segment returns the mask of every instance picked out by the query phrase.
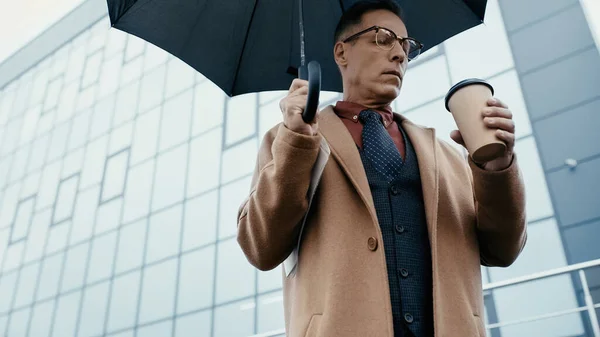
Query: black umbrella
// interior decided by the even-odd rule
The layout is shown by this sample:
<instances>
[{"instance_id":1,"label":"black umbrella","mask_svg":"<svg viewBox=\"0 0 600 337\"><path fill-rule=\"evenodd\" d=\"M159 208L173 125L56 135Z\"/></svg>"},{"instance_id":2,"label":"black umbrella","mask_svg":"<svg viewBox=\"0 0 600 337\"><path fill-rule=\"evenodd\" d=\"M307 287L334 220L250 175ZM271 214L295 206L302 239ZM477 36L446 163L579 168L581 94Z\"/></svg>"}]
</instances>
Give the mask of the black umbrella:
<instances>
[{"instance_id":1,"label":"black umbrella","mask_svg":"<svg viewBox=\"0 0 600 337\"><path fill-rule=\"evenodd\" d=\"M288 89L292 80L298 76L309 80L309 102L303 118L307 121L312 120L317 109L319 90L342 92L341 76L333 59L333 35L337 22L345 9L358 0L108 0L108 9L112 27L137 36L165 50L197 70L218 86L230 97L253 92ZM396 0L404 10L406 25L410 35L424 44L423 52L457 34L483 22L487 0ZM306 59L316 61L309 63L308 72L303 67Z\"/></svg>"}]
</instances>

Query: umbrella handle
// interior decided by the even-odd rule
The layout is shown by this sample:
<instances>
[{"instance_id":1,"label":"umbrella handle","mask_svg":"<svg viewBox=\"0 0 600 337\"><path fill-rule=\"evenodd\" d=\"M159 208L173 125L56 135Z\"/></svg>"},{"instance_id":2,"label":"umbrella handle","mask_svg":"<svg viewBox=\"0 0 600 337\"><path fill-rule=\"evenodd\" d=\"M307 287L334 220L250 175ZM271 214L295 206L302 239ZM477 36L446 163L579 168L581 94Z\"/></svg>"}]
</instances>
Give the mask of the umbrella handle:
<instances>
[{"instance_id":1,"label":"umbrella handle","mask_svg":"<svg viewBox=\"0 0 600 337\"><path fill-rule=\"evenodd\" d=\"M316 114L318 107L321 88L321 69L320 64L316 61L312 61L308 63L308 67L302 65L299 70L299 78L304 80L308 80L308 94L306 107L302 115L304 122L308 123L312 122Z\"/></svg>"}]
</instances>

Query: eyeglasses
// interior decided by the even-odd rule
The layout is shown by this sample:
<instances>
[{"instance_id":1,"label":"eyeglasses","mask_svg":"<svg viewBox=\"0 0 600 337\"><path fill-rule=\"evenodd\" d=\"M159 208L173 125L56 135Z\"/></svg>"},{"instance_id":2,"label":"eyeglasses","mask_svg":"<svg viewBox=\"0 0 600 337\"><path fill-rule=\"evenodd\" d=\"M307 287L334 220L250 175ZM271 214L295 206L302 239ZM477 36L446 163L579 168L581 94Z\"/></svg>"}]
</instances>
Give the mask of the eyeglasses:
<instances>
[{"instance_id":1,"label":"eyeglasses","mask_svg":"<svg viewBox=\"0 0 600 337\"><path fill-rule=\"evenodd\" d=\"M378 26L372 26L349 37L342 41L345 43L357 38L366 33L375 30L375 43L380 49L388 51L394 47L398 40L409 60L409 61L414 60L418 57L424 45L415 39L410 37L398 37L392 30Z\"/></svg>"}]
</instances>

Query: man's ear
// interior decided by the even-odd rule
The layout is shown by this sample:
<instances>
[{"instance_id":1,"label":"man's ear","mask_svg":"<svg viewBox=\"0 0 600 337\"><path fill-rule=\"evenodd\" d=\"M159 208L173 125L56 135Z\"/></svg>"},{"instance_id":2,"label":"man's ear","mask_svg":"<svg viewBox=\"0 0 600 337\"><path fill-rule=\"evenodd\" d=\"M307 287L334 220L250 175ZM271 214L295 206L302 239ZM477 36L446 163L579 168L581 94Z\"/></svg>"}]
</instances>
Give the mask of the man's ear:
<instances>
[{"instance_id":1,"label":"man's ear","mask_svg":"<svg viewBox=\"0 0 600 337\"><path fill-rule=\"evenodd\" d=\"M342 67L347 65L347 51L346 46L343 42L339 41L335 44L334 49L334 57L335 61L338 66Z\"/></svg>"}]
</instances>

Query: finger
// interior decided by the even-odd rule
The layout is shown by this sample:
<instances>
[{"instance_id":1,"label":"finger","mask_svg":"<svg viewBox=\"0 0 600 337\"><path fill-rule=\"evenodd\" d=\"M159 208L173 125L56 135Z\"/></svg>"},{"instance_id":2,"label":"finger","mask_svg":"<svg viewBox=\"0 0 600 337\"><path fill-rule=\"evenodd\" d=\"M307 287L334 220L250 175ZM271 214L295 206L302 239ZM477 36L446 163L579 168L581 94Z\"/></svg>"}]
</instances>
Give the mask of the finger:
<instances>
[{"instance_id":1,"label":"finger","mask_svg":"<svg viewBox=\"0 0 600 337\"><path fill-rule=\"evenodd\" d=\"M307 96L294 96L296 97L291 97L286 101L285 106L287 109L283 110L288 112L287 113L291 115L294 114L302 113L303 112L306 105L306 102Z\"/></svg>"},{"instance_id":2,"label":"finger","mask_svg":"<svg viewBox=\"0 0 600 337\"><path fill-rule=\"evenodd\" d=\"M496 132L496 136L501 140L505 142L509 151L512 151L514 147L515 141L515 137L514 133L512 133L502 130L497 130Z\"/></svg>"},{"instance_id":3,"label":"finger","mask_svg":"<svg viewBox=\"0 0 600 337\"><path fill-rule=\"evenodd\" d=\"M491 97L487 102L488 105L491 106L495 106L503 108L508 108L508 107L504 102L499 99L495 97Z\"/></svg>"},{"instance_id":4,"label":"finger","mask_svg":"<svg viewBox=\"0 0 600 337\"><path fill-rule=\"evenodd\" d=\"M484 122L488 127L500 129L514 134L515 132L515 124L513 120L511 119L504 118L498 117L484 117Z\"/></svg>"},{"instance_id":5,"label":"finger","mask_svg":"<svg viewBox=\"0 0 600 337\"><path fill-rule=\"evenodd\" d=\"M307 86L302 86L297 88L292 92L289 94L289 98L290 97L301 95L307 95L308 93L308 86L306 85Z\"/></svg>"},{"instance_id":6,"label":"finger","mask_svg":"<svg viewBox=\"0 0 600 337\"><path fill-rule=\"evenodd\" d=\"M292 81L289 91L290 94L299 88L304 86L308 86L308 81L300 79L297 78Z\"/></svg>"},{"instance_id":7,"label":"finger","mask_svg":"<svg viewBox=\"0 0 600 337\"><path fill-rule=\"evenodd\" d=\"M499 117L503 118L512 119L513 117L512 111L506 108L496 107L485 107L487 108L483 108L482 112L484 117Z\"/></svg>"},{"instance_id":8,"label":"finger","mask_svg":"<svg viewBox=\"0 0 600 337\"><path fill-rule=\"evenodd\" d=\"M455 141L457 143L463 146L465 146L464 140L462 137L461 133L457 130L453 130L450 134L451 139Z\"/></svg>"}]
</instances>

